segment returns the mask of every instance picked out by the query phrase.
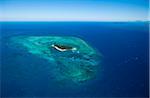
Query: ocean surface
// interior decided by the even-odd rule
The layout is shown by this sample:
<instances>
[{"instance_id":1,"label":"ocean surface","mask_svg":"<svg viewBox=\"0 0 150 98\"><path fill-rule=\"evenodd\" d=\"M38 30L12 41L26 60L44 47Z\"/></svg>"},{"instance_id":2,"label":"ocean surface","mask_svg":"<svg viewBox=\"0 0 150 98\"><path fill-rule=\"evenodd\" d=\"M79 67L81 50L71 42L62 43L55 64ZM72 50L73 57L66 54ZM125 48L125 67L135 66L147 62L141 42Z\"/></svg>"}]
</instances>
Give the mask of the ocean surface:
<instances>
[{"instance_id":1,"label":"ocean surface","mask_svg":"<svg viewBox=\"0 0 150 98\"><path fill-rule=\"evenodd\" d=\"M149 45L149 41L148 22L1 22L1 41L0 45L1 53L1 97L148 97L149 79L148 80L149 62ZM7 40L11 37L20 35L49 36L71 36L78 37L82 39L88 43L102 54L101 62L99 70L95 78L88 81L82 84L75 84L70 86L70 84L55 82L49 77L51 68L49 64L45 61L35 56L32 56L28 54L22 54L13 50L9 45Z\"/></svg>"}]
</instances>

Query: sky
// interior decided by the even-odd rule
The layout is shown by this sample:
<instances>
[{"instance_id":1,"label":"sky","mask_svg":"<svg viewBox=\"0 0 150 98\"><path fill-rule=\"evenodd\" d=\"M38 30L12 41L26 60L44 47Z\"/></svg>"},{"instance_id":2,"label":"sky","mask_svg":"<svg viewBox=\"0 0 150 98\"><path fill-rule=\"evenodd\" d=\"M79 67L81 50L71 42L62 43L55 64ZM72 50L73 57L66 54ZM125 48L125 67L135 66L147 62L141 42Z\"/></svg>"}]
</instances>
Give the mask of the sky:
<instances>
[{"instance_id":1,"label":"sky","mask_svg":"<svg viewBox=\"0 0 150 98\"><path fill-rule=\"evenodd\" d=\"M148 8L149 0L0 0L0 21L144 21L148 20Z\"/></svg>"}]
</instances>

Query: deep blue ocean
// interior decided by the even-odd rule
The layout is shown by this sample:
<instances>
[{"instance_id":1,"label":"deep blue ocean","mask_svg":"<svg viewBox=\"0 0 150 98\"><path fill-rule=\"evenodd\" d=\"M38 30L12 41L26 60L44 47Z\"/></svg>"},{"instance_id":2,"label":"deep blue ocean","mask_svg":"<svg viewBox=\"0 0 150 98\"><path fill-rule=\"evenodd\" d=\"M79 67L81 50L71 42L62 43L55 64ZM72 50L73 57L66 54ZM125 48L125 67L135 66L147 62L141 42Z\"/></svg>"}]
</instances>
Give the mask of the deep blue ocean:
<instances>
[{"instance_id":1,"label":"deep blue ocean","mask_svg":"<svg viewBox=\"0 0 150 98\"><path fill-rule=\"evenodd\" d=\"M149 70L149 41L148 22L1 22L1 47L0 45L1 51L1 97L148 97L149 79L148 80ZM18 52L14 52L9 46L7 42L8 38L20 35L28 35L49 36L53 35L58 36L71 36L78 37L89 43L93 47L99 51L102 55L101 61L100 68L95 79L91 80L86 83L78 85L67 86L67 84L61 84L52 82L49 76L49 71L51 68L48 63L40 59L41 58L31 56L27 54L19 54Z\"/></svg>"}]
</instances>

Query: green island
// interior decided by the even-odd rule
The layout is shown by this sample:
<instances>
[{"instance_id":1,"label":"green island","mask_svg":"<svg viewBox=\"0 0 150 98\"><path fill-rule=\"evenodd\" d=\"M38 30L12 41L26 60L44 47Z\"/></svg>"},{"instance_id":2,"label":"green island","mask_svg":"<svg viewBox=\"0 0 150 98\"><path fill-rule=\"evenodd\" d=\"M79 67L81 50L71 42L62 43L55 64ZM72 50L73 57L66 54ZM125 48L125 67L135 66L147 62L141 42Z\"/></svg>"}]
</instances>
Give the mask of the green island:
<instances>
[{"instance_id":1,"label":"green island","mask_svg":"<svg viewBox=\"0 0 150 98\"><path fill-rule=\"evenodd\" d=\"M53 69L56 69L52 71L51 72L57 80L67 80L75 82L83 82L91 79L95 77L97 71L97 67L99 64L99 58L100 56L98 52L84 41L82 39L75 37L56 36L14 36L16 37L12 37L10 40L13 44L13 46L17 46L16 45L25 49L26 49L26 51L40 58L46 59L47 61L51 63L51 64L47 66L52 66Z\"/></svg>"}]
</instances>

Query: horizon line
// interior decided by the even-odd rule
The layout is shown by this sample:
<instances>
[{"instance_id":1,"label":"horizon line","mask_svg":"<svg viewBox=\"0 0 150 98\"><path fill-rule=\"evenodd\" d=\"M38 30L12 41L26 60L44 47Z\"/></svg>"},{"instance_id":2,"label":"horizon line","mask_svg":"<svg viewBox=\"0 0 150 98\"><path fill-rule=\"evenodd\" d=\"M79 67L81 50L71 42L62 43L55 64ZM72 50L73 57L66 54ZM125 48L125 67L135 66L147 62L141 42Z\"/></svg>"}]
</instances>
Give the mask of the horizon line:
<instances>
[{"instance_id":1,"label":"horizon line","mask_svg":"<svg viewBox=\"0 0 150 98\"><path fill-rule=\"evenodd\" d=\"M0 22L150 22L150 20L120 20L122 21L114 20L110 21L104 20L97 20L99 21L93 20L54 20L56 21L52 20L0 20Z\"/></svg>"}]
</instances>

